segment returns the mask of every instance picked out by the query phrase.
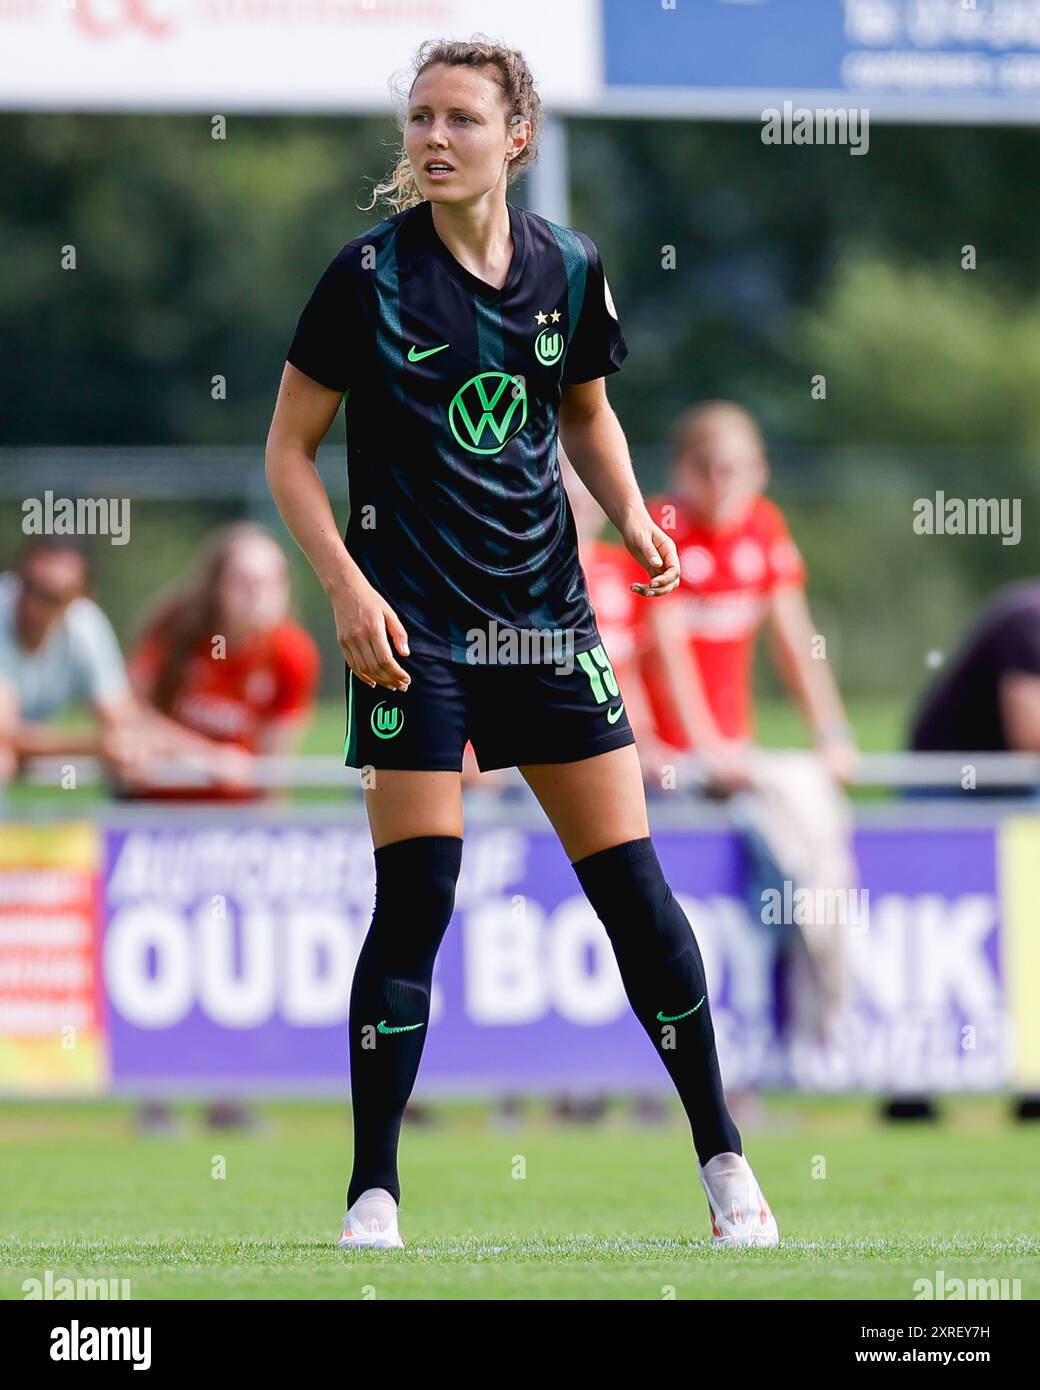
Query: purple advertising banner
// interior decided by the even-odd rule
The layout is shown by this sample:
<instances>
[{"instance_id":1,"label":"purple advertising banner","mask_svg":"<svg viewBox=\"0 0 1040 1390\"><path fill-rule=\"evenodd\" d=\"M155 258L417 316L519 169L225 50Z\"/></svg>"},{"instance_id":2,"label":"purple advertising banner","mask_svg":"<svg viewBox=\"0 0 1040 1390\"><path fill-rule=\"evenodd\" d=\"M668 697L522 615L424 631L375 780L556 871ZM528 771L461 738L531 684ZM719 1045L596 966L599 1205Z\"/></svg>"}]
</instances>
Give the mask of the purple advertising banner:
<instances>
[{"instance_id":1,"label":"purple advertising banner","mask_svg":"<svg viewBox=\"0 0 1040 1390\"><path fill-rule=\"evenodd\" d=\"M103 965L115 1089L130 1092L259 1090L347 1094L349 1080L346 1021L352 971L373 910L372 848L366 828L329 826L110 829L106 841ZM745 905L740 843L730 831L662 831L654 836L665 874L690 917L704 959L725 1085L794 1085L815 1089L967 1089L1000 1086L1011 1075L993 829L866 829L857 834L858 907L844 927L852 986L850 1005L831 1046L791 1042L777 995L777 929ZM642 1028L631 1014L608 941L553 834L504 825L467 834L455 912L434 971L430 1028L416 1094L610 1088L665 1089L669 1080Z\"/></svg>"}]
</instances>

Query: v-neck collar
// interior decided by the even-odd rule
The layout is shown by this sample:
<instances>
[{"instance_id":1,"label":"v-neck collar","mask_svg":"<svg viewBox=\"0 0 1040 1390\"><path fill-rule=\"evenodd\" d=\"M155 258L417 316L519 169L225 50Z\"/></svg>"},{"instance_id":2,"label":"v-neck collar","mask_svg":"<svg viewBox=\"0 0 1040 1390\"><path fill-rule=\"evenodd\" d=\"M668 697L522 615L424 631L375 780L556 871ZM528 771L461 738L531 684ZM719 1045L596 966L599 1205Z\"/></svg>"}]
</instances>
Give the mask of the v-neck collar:
<instances>
[{"instance_id":1,"label":"v-neck collar","mask_svg":"<svg viewBox=\"0 0 1040 1390\"><path fill-rule=\"evenodd\" d=\"M511 203L507 203L513 247L513 255L506 281L500 288L496 288L472 273L458 261L438 235L432 218L432 204L425 200L422 205L425 215L429 242L450 275L468 291L488 300L496 299L510 291L521 277L527 254L527 240L524 220L519 210Z\"/></svg>"}]
</instances>

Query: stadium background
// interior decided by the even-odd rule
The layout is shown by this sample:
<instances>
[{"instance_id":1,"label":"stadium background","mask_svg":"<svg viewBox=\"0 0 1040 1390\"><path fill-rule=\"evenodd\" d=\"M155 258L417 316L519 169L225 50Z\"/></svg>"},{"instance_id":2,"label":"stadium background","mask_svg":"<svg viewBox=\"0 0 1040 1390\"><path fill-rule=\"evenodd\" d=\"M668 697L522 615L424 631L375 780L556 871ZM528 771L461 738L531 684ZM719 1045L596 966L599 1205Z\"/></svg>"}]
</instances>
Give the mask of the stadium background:
<instances>
[{"instance_id":1,"label":"stadium background","mask_svg":"<svg viewBox=\"0 0 1040 1390\"><path fill-rule=\"evenodd\" d=\"M391 156L386 82L424 36L488 31L527 52L553 116L540 165L515 194L537 210L591 232L602 251L631 352L610 390L646 493L664 483L666 427L682 406L716 395L742 401L761 419L771 448L772 488L807 559L813 606L863 749L897 754L912 704L983 598L1033 565L1040 433L1036 120L1040 112L1040 7L990 2L788 0L667 6L623 0L500 7L462 3L222 4L82 0L74 7L0 2L0 133L5 274L0 285L1 549L5 568L21 541L21 500L43 494L132 498L132 543L96 546L96 596L127 643L145 598L185 566L204 531L240 515L268 523L291 557L297 610L322 647L324 702L303 749L335 766L342 737L341 664L324 594L275 514L263 477L263 445L285 349L304 299L332 252L375 220L355 203ZM322 790L298 791L273 821L108 807L96 789L12 788L0 837L8 923L40 910L69 915L73 991L26 982L8 949L0 1085L9 1096L345 1093L344 982L371 906L368 841L354 784L321 775ZM754 969L761 944L738 913L734 843L715 812L684 797L655 808L664 858L706 947L733 1084L1008 1093L1040 1085L1040 1047L1032 1014L1040 836L1027 807L907 810L889 797L900 771L858 799L860 866L880 910L861 984L854 1044L841 1060L809 1059L794 1073L772 1053L770 990ZM564 858L530 805L473 804L456 929L437 968L443 993L416 1095L664 1086L574 906ZM913 501L936 493L1021 498L1023 541L913 534ZM869 107L870 151L763 144L761 111L781 103ZM199 964L200 903L222 893L257 969L245 982L225 962ZM518 950L508 910L520 894L556 954L517 991L501 983ZM759 732L767 745L802 744L804 735L761 664ZM322 449L321 474L344 520L342 416ZM148 950L167 950L168 988L142 994ZM43 1002L79 1020L79 1046L63 1047ZM302 940L299 975L278 975L290 941ZM58 269L65 246L77 247L75 273ZM978 1051L962 1049L967 1023L979 1029ZM811 396L813 374L827 377L826 401ZM214 114L227 115L226 139L213 139ZM961 268L967 245L977 248L977 270Z\"/></svg>"}]
</instances>

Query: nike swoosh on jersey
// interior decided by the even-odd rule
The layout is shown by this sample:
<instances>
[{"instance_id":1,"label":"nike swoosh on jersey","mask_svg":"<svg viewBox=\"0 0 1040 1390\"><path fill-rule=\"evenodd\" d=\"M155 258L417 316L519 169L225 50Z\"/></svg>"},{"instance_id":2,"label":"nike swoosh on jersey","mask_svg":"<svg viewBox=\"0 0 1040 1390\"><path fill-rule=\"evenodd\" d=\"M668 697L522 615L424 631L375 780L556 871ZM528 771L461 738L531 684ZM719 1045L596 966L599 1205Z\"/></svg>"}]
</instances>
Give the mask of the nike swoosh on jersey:
<instances>
[{"instance_id":1,"label":"nike swoosh on jersey","mask_svg":"<svg viewBox=\"0 0 1040 1390\"><path fill-rule=\"evenodd\" d=\"M408 357L409 362L418 362L447 348L451 345L447 343L437 347L420 351L413 345L409 348Z\"/></svg>"},{"instance_id":2,"label":"nike swoosh on jersey","mask_svg":"<svg viewBox=\"0 0 1040 1390\"><path fill-rule=\"evenodd\" d=\"M624 701L616 710L608 710L606 715L607 721L610 725L616 723L624 709Z\"/></svg>"}]
</instances>

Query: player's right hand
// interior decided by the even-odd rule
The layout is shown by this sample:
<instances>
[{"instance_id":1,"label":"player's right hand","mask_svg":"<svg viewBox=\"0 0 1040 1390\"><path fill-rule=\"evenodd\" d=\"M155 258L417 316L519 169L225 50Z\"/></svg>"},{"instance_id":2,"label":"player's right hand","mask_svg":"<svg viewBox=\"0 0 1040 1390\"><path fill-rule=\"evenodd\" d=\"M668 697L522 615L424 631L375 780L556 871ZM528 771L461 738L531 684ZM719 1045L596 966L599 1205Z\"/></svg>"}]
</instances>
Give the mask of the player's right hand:
<instances>
[{"instance_id":1,"label":"player's right hand","mask_svg":"<svg viewBox=\"0 0 1040 1390\"><path fill-rule=\"evenodd\" d=\"M411 676L395 659L391 641L401 655L409 655L408 639L404 627L390 605L369 584L361 588L353 588L332 599L338 641L347 664L359 679L371 687L380 685L392 690L405 691L409 688Z\"/></svg>"}]
</instances>

